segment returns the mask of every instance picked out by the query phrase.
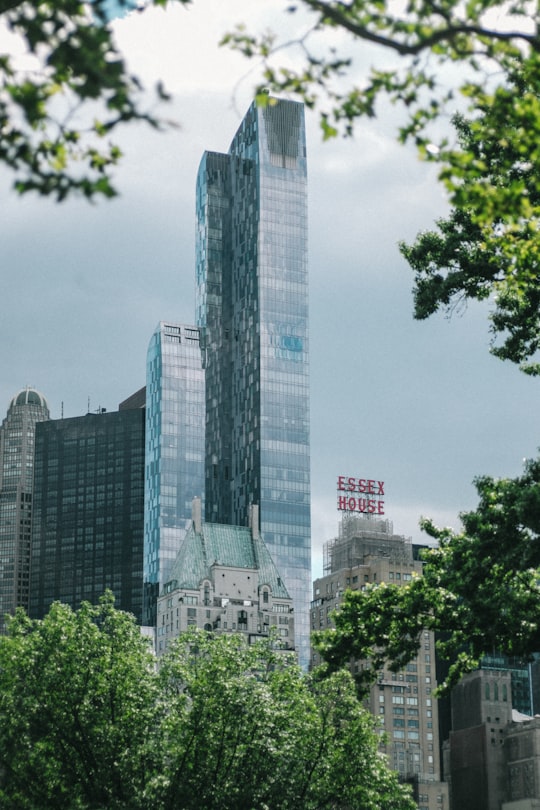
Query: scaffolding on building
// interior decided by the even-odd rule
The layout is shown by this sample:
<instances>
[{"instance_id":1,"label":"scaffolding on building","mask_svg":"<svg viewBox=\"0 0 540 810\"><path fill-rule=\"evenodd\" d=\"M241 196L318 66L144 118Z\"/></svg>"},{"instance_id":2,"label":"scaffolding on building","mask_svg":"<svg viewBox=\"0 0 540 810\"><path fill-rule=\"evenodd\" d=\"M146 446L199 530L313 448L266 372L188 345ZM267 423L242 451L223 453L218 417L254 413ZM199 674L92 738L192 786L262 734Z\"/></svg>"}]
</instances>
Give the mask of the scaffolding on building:
<instances>
[{"instance_id":1,"label":"scaffolding on building","mask_svg":"<svg viewBox=\"0 0 540 810\"><path fill-rule=\"evenodd\" d=\"M393 534L393 522L365 515L344 514L340 524L338 537L326 542L323 547L323 569L325 575L333 572L366 564L369 558L379 558L384 557L393 562L406 563L413 560L412 539Z\"/></svg>"}]
</instances>

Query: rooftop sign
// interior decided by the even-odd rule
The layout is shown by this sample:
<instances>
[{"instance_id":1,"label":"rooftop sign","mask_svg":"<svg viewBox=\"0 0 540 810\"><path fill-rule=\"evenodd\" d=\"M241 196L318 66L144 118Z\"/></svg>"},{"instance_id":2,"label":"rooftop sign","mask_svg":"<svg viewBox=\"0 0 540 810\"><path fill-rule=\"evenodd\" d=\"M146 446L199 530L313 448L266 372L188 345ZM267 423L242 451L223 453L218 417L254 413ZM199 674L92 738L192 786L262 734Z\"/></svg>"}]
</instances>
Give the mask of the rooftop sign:
<instances>
[{"instance_id":1,"label":"rooftop sign","mask_svg":"<svg viewBox=\"0 0 540 810\"><path fill-rule=\"evenodd\" d=\"M362 514L371 514L384 515L384 482L373 479L351 477L340 475L337 480L337 510Z\"/></svg>"}]
</instances>

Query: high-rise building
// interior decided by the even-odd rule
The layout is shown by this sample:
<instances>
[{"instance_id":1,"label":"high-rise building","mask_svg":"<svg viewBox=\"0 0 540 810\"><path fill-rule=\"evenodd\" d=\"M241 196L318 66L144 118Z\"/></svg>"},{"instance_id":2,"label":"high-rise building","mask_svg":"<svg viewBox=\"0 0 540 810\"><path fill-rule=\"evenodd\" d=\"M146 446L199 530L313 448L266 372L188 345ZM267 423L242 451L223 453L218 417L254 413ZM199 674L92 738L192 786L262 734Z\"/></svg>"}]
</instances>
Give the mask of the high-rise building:
<instances>
[{"instance_id":1,"label":"high-rise building","mask_svg":"<svg viewBox=\"0 0 540 810\"><path fill-rule=\"evenodd\" d=\"M155 627L157 598L191 522L192 502L194 497L204 498L204 453L205 397L204 374L201 363L200 332L198 327L160 322L150 341L147 357L145 489L144 546L144 599L143 624Z\"/></svg>"},{"instance_id":2,"label":"high-rise building","mask_svg":"<svg viewBox=\"0 0 540 810\"><path fill-rule=\"evenodd\" d=\"M170 572L170 579L164 586L158 601L158 618L156 632L156 647L158 654L165 651L169 642L190 628L197 628L216 633L240 633L251 643L272 633L276 633L276 643L284 650L294 650L294 612L291 598L259 532L257 507L253 507L250 527L203 523L199 499L194 499L193 521Z\"/></svg>"},{"instance_id":3,"label":"high-rise building","mask_svg":"<svg viewBox=\"0 0 540 810\"><path fill-rule=\"evenodd\" d=\"M28 387L16 395L10 403L7 414L0 428L0 634L5 632L5 615L13 612L17 606L28 607L31 536L35 434L36 424L49 419L49 408L43 395Z\"/></svg>"},{"instance_id":4,"label":"high-rise building","mask_svg":"<svg viewBox=\"0 0 540 810\"><path fill-rule=\"evenodd\" d=\"M381 747L388 758L390 767L397 771L402 779L412 783L419 810L448 810L448 791L446 783L442 782L438 736L438 707L434 692L437 685L435 674L435 646L433 632L426 631L421 634L419 655L400 672L392 672L387 668L381 669L366 701L370 710L379 720L384 741ZM311 608L311 630L326 629L333 626L333 614L339 607L346 589L362 590L371 585L385 582L405 586L413 577L422 575L422 563L414 558L411 540L394 534L392 523L385 519L346 513L341 522L339 536L324 545L324 576L314 581ZM353 674L361 671L364 662L356 661L351 664ZM312 653L312 665L320 663L318 654Z\"/></svg>"},{"instance_id":5,"label":"high-rise building","mask_svg":"<svg viewBox=\"0 0 540 810\"><path fill-rule=\"evenodd\" d=\"M144 408L124 406L116 412L89 413L85 416L41 422L36 430L34 501L29 610L31 618L43 618L52 602L58 600L77 608L84 599L95 604L106 589L113 590L117 608L132 612L141 623L142 617L144 466Z\"/></svg>"},{"instance_id":6,"label":"high-rise building","mask_svg":"<svg viewBox=\"0 0 540 810\"><path fill-rule=\"evenodd\" d=\"M207 522L248 526L250 505L259 504L262 535L295 603L295 637L301 664L309 661L309 608L311 572L307 234L306 150L303 105L290 101L270 99L265 106L251 105L226 154L206 152L202 158L197 183L197 321L202 330L203 359L206 376L206 430L205 513Z\"/></svg>"}]
</instances>

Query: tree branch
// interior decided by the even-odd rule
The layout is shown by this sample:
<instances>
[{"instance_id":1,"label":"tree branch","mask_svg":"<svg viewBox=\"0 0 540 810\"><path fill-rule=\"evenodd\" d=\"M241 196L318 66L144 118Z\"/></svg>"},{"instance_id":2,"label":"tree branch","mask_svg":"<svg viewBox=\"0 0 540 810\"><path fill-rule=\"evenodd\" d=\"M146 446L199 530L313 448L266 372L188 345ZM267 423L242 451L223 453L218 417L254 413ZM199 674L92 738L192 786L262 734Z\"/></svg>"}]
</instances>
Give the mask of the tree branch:
<instances>
[{"instance_id":1,"label":"tree branch","mask_svg":"<svg viewBox=\"0 0 540 810\"><path fill-rule=\"evenodd\" d=\"M450 17L436 10L447 21L447 25L421 38L414 44L409 44L374 32L351 17L351 8L341 3L341 8L329 5L321 0L304 0L305 4L315 11L321 14L321 22L334 24L348 31L356 37L395 51L401 55L415 56L429 49L442 42L451 42L460 36L472 36L479 38L504 42L511 42L518 40L528 43L535 51L540 50L540 40L538 33L530 34L523 31L514 31L506 32L461 22L452 23Z\"/></svg>"}]
</instances>

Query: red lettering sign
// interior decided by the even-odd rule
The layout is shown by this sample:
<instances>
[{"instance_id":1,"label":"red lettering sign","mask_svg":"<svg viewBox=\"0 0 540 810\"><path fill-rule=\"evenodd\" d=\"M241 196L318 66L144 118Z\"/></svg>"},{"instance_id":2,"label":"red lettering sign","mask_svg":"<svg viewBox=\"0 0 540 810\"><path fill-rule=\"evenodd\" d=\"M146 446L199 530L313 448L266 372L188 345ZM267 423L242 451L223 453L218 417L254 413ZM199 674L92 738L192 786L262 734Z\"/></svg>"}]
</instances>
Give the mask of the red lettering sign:
<instances>
[{"instance_id":1,"label":"red lettering sign","mask_svg":"<svg viewBox=\"0 0 540 810\"><path fill-rule=\"evenodd\" d=\"M384 515L384 501L380 498L385 495L384 488L384 481L339 475L337 481L337 486L338 492L357 493L370 495L375 497L370 498L356 497L352 495L338 495L338 510L362 514L371 514Z\"/></svg>"}]
</instances>

